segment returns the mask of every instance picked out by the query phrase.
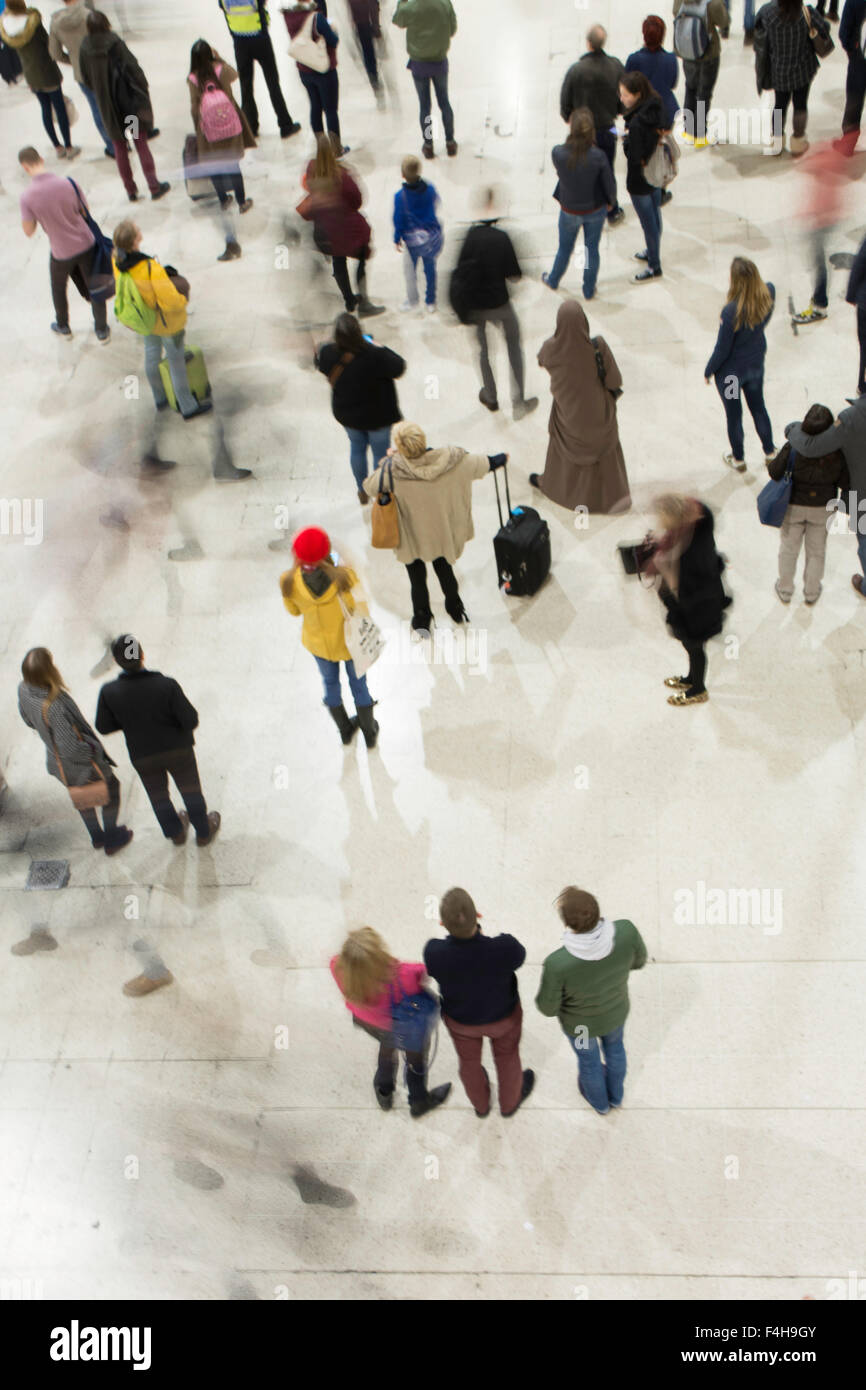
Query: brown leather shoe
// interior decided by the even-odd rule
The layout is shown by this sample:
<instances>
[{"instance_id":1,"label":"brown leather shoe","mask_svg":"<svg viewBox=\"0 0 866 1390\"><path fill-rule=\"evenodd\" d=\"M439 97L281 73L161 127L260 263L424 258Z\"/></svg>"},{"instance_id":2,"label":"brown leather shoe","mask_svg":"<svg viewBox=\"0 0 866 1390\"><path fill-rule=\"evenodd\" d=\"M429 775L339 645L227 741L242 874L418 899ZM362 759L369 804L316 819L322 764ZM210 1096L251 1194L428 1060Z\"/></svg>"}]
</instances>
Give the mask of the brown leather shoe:
<instances>
[{"instance_id":1,"label":"brown leather shoe","mask_svg":"<svg viewBox=\"0 0 866 1390\"><path fill-rule=\"evenodd\" d=\"M182 830L179 835L172 837L172 843L178 846L182 846L187 842L189 827L189 815L185 811L178 814L182 825Z\"/></svg>"},{"instance_id":2,"label":"brown leather shoe","mask_svg":"<svg viewBox=\"0 0 866 1390\"><path fill-rule=\"evenodd\" d=\"M123 993L130 997L140 997L148 994L164 986L174 982L174 978L169 971L164 976L154 979L142 974L126 982L123 986Z\"/></svg>"},{"instance_id":3,"label":"brown leather shoe","mask_svg":"<svg viewBox=\"0 0 866 1390\"><path fill-rule=\"evenodd\" d=\"M205 838L197 837L196 842L199 847L205 847L212 843L220 828L221 822L221 815L217 812L208 812L208 822L210 829L209 835Z\"/></svg>"},{"instance_id":4,"label":"brown leather shoe","mask_svg":"<svg viewBox=\"0 0 866 1390\"><path fill-rule=\"evenodd\" d=\"M357 490L358 499L361 505L365 506L369 504L369 497L362 487Z\"/></svg>"},{"instance_id":5,"label":"brown leather shoe","mask_svg":"<svg viewBox=\"0 0 866 1390\"><path fill-rule=\"evenodd\" d=\"M863 588L863 577L859 574L852 575L851 582L853 587L862 598L866 598L866 592Z\"/></svg>"}]
</instances>

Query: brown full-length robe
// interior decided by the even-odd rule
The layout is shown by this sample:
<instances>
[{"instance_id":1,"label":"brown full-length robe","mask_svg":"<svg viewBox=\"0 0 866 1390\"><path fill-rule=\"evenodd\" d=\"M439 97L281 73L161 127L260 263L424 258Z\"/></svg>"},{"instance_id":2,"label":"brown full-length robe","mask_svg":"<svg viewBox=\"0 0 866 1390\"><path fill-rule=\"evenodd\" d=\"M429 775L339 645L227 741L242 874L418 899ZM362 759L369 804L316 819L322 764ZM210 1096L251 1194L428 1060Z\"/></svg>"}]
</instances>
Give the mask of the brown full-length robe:
<instances>
[{"instance_id":1,"label":"brown full-length robe","mask_svg":"<svg viewBox=\"0 0 866 1390\"><path fill-rule=\"evenodd\" d=\"M543 344L537 362L549 372L553 399L549 421L549 442L544 473L540 479L541 491L551 500L572 510L581 504L592 513L609 513L627 510L631 506L630 490L618 433L616 405L610 391L620 389L623 382L618 366L603 337L595 339L605 368L605 383L601 382L585 313L577 302L568 300L559 307L555 334Z\"/></svg>"}]
</instances>

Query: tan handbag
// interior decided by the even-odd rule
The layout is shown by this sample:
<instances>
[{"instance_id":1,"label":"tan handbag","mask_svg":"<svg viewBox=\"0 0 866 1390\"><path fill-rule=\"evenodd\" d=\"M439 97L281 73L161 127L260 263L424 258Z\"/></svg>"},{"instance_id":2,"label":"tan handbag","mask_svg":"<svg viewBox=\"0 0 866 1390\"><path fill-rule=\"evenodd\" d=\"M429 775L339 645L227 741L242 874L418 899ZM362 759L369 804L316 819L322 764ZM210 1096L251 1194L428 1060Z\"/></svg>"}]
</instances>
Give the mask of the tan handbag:
<instances>
[{"instance_id":1,"label":"tan handbag","mask_svg":"<svg viewBox=\"0 0 866 1390\"><path fill-rule=\"evenodd\" d=\"M49 703L46 699L42 706L42 718L50 737L60 778L67 790L73 805L79 811L93 809L107 805L110 799L107 782L95 761L91 759L92 765L97 774L96 779L82 786L70 786L67 782L57 748L46 717L46 709ZM77 736L83 743L80 732L76 729Z\"/></svg>"},{"instance_id":2,"label":"tan handbag","mask_svg":"<svg viewBox=\"0 0 866 1390\"><path fill-rule=\"evenodd\" d=\"M379 488L372 510L372 532L371 543L373 548L386 549L397 549L400 544L399 518L393 488L393 469L389 460L384 460L381 468ZM389 489L384 488L386 467L389 473Z\"/></svg>"}]
</instances>

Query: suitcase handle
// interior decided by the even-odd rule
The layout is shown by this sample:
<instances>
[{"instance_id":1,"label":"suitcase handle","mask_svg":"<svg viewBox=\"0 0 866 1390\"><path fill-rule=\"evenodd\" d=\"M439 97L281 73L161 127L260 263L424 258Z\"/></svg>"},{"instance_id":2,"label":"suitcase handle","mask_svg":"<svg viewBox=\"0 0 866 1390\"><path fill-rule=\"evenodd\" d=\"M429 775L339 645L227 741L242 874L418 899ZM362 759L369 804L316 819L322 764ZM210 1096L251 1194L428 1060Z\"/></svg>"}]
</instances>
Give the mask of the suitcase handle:
<instances>
[{"instance_id":1,"label":"suitcase handle","mask_svg":"<svg viewBox=\"0 0 866 1390\"><path fill-rule=\"evenodd\" d=\"M495 469L493 470L500 529L504 525L501 506L497 475L499 470ZM502 468L509 519L511 518L512 512L507 475L507 461Z\"/></svg>"}]
</instances>

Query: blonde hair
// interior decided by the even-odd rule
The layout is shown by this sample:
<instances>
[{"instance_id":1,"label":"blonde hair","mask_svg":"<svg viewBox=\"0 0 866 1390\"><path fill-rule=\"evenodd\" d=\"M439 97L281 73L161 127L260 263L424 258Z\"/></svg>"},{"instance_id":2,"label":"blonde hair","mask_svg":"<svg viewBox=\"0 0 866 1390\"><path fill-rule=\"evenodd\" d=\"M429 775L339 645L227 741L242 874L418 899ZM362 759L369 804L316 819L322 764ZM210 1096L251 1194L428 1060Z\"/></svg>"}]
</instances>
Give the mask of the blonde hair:
<instances>
[{"instance_id":1,"label":"blonde hair","mask_svg":"<svg viewBox=\"0 0 866 1390\"><path fill-rule=\"evenodd\" d=\"M133 250L136 241L140 235L140 230L132 219L124 219L115 227L113 235L113 245L118 251L129 252Z\"/></svg>"},{"instance_id":2,"label":"blonde hair","mask_svg":"<svg viewBox=\"0 0 866 1390\"><path fill-rule=\"evenodd\" d=\"M677 530L685 524L691 508L691 500L685 494L672 493L657 495L652 504L653 510L668 530Z\"/></svg>"},{"instance_id":3,"label":"blonde hair","mask_svg":"<svg viewBox=\"0 0 866 1390\"><path fill-rule=\"evenodd\" d=\"M393 975L397 961L389 952L381 936L372 927L364 926L348 934L336 963L335 970L341 990L348 1001L358 1005L370 1004L377 1000Z\"/></svg>"},{"instance_id":4,"label":"blonde hair","mask_svg":"<svg viewBox=\"0 0 866 1390\"><path fill-rule=\"evenodd\" d=\"M422 166L421 161L417 156L411 155L404 158L401 165L401 172L404 179L408 182L412 182L420 177Z\"/></svg>"},{"instance_id":5,"label":"blonde hair","mask_svg":"<svg viewBox=\"0 0 866 1390\"><path fill-rule=\"evenodd\" d=\"M426 437L421 427L416 424L405 421L400 421L393 426L392 433L392 439L394 446L403 457L409 460L413 460L421 457L427 449Z\"/></svg>"},{"instance_id":6,"label":"blonde hair","mask_svg":"<svg viewBox=\"0 0 866 1390\"><path fill-rule=\"evenodd\" d=\"M336 584L338 593L343 593L351 589L352 583L350 572L345 566L336 566L328 560L322 560L313 568L323 571L328 578L330 583ZM297 561L291 569L283 573L280 578L281 593L285 599L291 597L296 575L300 566Z\"/></svg>"},{"instance_id":7,"label":"blonde hair","mask_svg":"<svg viewBox=\"0 0 866 1390\"><path fill-rule=\"evenodd\" d=\"M738 330L745 326L751 329L758 327L768 316L773 306L773 299L754 262L746 258L736 257L731 264L730 281L727 303L736 303L735 329Z\"/></svg>"},{"instance_id":8,"label":"blonde hair","mask_svg":"<svg viewBox=\"0 0 866 1390\"><path fill-rule=\"evenodd\" d=\"M51 652L42 646L29 650L22 661L21 672L24 682L30 686L39 689L47 689L49 693L48 698L49 703L53 702L61 691L65 691L67 688L54 662Z\"/></svg>"},{"instance_id":9,"label":"blonde hair","mask_svg":"<svg viewBox=\"0 0 866 1390\"><path fill-rule=\"evenodd\" d=\"M313 170L310 181L311 191L326 191L334 188L340 183L340 169L334 142L329 134L319 133L316 138L316 151Z\"/></svg>"}]
</instances>

